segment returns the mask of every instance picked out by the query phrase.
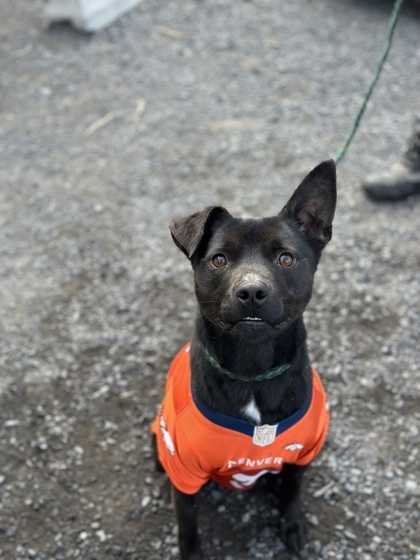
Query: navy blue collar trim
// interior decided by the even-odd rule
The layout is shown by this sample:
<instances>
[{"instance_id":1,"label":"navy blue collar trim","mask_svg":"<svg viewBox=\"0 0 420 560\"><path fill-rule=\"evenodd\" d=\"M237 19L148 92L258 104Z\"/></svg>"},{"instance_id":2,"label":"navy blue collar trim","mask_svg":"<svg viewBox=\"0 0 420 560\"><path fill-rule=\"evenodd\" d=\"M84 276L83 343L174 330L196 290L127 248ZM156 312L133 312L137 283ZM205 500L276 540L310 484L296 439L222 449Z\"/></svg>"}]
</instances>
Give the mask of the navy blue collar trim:
<instances>
[{"instance_id":1,"label":"navy blue collar trim","mask_svg":"<svg viewBox=\"0 0 420 560\"><path fill-rule=\"evenodd\" d=\"M207 418L211 422L219 426L253 437L254 433L255 425L245 420L239 419L214 411L198 401L192 389L192 395L194 403L203 416ZM312 401L312 395L303 406L290 416L279 422L276 429L276 437L280 434L288 429L299 421L305 415L309 408Z\"/></svg>"}]
</instances>

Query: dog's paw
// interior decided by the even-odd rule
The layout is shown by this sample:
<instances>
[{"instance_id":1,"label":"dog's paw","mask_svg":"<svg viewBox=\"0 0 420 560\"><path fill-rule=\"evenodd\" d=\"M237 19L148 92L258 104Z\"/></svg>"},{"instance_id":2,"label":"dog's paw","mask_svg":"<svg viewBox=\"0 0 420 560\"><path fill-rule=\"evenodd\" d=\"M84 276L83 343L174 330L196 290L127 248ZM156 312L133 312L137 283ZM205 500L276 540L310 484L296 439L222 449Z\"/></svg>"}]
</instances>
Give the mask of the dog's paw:
<instances>
[{"instance_id":1,"label":"dog's paw","mask_svg":"<svg viewBox=\"0 0 420 560\"><path fill-rule=\"evenodd\" d=\"M204 557L202 553L201 549L198 549L194 551L184 552L181 551L181 560L204 560Z\"/></svg>"},{"instance_id":2,"label":"dog's paw","mask_svg":"<svg viewBox=\"0 0 420 560\"><path fill-rule=\"evenodd\" d=\"M298 516L288 517L287 516L282 519L280 526L280 535L283 542L291 552L297 553L303 550L309 539L309 535L308 524L303 514Z\"/></svg>"},{"instance_id":3,"label":"dog's paw","mask_svg":"<svg viewBox=\"0 0 420 560\"><path fill-rule=\"evenodd\" d=\"M186 558L188 558L188 560L204 560L204 556L203 555L200 550L200 552L196 552Z\"/></svg>"}]
</instances>

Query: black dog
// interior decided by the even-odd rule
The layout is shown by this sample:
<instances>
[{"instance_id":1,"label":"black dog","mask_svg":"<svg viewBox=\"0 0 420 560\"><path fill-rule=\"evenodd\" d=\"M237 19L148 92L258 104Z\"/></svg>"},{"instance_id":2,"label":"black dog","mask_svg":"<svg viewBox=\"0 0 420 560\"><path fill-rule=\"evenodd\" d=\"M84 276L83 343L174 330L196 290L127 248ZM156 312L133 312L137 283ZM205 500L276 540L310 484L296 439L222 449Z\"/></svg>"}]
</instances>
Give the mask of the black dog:
<instances>
[{"instance_id":1,"label":"black dog","mask_svg":"<svg viewBox=\"0 0 420 560\"><path fill-rule=\"evenodd\" d=\"M236 219L221 207L212 207L175 222L170 228L174 241L190 260L193 267L198 308L195 334L191 343L176 356L169 373L165 397L152 429L157 441L158 460L168 474L172 484L182 560L202 559L197 526L197 491L210 478L235 490L243 490L252 486L260 476L269 473L277 474L282 521L282 537L291 551L302 549L307 539L307 529L299 498L303 472L324 442L328 426L325 395L317 373L311 368L306 345L306 332L302 316L311 296L314 275L323 248L331 238L336 199L335 163L328 160L317 166L301 183L278 216L259 219Z\"/></svg>"}]
</instances>

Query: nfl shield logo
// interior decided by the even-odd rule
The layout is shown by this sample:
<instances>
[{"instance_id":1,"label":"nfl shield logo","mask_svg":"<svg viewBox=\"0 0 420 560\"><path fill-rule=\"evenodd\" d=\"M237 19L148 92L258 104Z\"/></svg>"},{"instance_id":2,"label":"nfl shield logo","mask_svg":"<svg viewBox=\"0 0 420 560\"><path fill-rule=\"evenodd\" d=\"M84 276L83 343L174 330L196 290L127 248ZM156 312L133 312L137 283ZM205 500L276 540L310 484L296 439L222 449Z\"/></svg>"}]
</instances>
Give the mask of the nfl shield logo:
<instances>
[{"instance_id":1,"label":"nfl shield logo","mask_svg":"<svg viewBox=\"0 0 420 560\"><path fill-rule=\"evenodd\" d=\"M254 444L261 447L269 445L275 441L277 425L264 425L262 426L255 426L254 430L253 439Z\"/></svg>"}]
</instances>

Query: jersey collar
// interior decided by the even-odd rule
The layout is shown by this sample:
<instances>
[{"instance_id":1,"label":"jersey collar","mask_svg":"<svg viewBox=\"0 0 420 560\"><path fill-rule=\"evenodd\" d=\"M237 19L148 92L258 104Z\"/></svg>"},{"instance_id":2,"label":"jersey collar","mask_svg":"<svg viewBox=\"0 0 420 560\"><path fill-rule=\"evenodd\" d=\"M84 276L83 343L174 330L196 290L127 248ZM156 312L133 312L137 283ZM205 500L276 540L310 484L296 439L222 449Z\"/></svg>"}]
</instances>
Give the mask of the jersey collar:
<instances>
[{"instance_id":1,"label":"jersey collar","mask_svg":"<svg viewBox=\"0 0 420 560\"><path fill-rule=\"evenodd\" d=\"M206 419L220 427L231 430L253 437L255 428L255 425L248 421L229 416L211 409L199 401L194 392L193 388L191 386L191 390L193 401L198 410ZM307 402L299 409L295 413L275 424L276 428L276 437L291 427L302 419L308 410L312 401L312 394Z\"/></svg>"}]
</instances>

